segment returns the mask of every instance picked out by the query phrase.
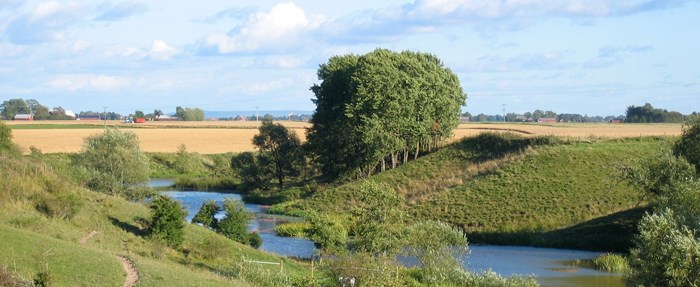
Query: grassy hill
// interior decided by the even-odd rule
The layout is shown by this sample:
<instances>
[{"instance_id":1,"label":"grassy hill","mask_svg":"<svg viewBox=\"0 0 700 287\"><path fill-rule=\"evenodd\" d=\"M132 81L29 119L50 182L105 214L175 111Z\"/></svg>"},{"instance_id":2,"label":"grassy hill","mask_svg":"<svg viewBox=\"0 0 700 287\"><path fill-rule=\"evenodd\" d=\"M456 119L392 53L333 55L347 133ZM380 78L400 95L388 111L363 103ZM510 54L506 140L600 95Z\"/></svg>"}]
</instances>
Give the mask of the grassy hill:
<instances>
[{"instance_id":1,"label":"grassy hill","mask_svg":"<svg viewBox=\"0 0 700 287\"><path fill-rule=\"evenodd\" d=\"M461 140L434 153L389 171L378 174L368 179L394 187L403 197L403 209L407 211L410 220L440 220L463 227L468 233L471 241L491 243L549 246L606 250L625 250L629 244L629 238L636 229L634 217L639 218L643 212L622 212L636 207L639 203L639 193L616 179L615 165L634 158L650 156L663 145L667 138L653 137L622 139L597 139L584 141L550 137L522 137L510 134L488 133ZM355 182L324 189L307 199L276 208L289 211L295 209L314 209L344 214L361 204L354 194L361 182ZM621 216L610 216L601 222L602 218L620 212ZM591 236L604 234L608 236Z\"/></svg>"},{"instance_id":2,"label":"grassy hill","mask_svg":"<svg viewBox=\"0 0 700 287\"><path fill-rule=\"evenodd\" d=\"M185 241L179 249L168 248L164 243L144 237L150 211L144 204L129 202L120 198L97 193L77 186L39 158L28 157L16 158L0 154L0 255L0 283L11 285L4 280L12 280L16 283L25 280L33 281L44 272L55 286L121 286L125 281L126 273L117 256L124 256L132 262L139 274L138 286L277 286L293 277L307 276L308 268L302 263L268 254L234 242L202 227L187 224L185 231ZM279 267L260 267L243 262L243 256L247 259L277 262L284 261L284 274L278 275Z\"/></svg>"}]
</instances>

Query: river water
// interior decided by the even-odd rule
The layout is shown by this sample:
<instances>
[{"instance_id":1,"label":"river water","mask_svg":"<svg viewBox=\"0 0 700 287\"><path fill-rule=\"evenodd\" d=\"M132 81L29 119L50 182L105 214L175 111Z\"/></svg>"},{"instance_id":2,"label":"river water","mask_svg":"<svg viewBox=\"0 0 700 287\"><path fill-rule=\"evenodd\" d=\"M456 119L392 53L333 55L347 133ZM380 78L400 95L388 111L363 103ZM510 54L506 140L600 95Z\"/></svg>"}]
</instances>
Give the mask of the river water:
<instances>
[{"instance_id":1,"label":"river water","mask_svg":"<svg viewBox=\"0 0 700 287\"><path fill-rule=\"evenodd\" d=\"M572 261L592 259L600 255L600 252L514 246L473 245L469 246L471 254L462 261L469 270L478 272L490 269L503 276L520 275L534 275L542 286L568 286L572 287L595 286L609 286L614 287L623 286L621 274L610 273L574 266ZM249 223L248 230L258 232L263 240L261 250L287 256L302 258L310 258L314 253L314 245L310 240L299 238L281 237L274 234L274 227L279 224L299 219L290 217L278 216L266 214L267 207L261 205L253 204L245 204L246 209L255 215L254 219ZM232 193L169 190L160 193L171 197L181 202L188 212L187 221L191 220L206 200L214 200L220 204L227 198L238 200L243 199L240 195ZM153 180L150 186L159 187L167 187L172 185L172 180ZM412 264L411 260L404 258L400 260L408 265ZM218 217L224 217L222 212Z\"/></svg>"}]
</instances>

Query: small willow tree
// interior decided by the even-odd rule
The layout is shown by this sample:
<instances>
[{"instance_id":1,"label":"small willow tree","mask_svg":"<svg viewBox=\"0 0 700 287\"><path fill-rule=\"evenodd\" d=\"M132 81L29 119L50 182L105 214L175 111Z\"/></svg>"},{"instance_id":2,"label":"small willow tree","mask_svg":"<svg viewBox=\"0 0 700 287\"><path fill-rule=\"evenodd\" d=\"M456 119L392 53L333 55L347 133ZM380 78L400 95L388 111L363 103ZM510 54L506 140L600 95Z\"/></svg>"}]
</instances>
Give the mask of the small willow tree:
<instances>
[{"instance_id":1,"label":"small willow tree","mask_svg":"<svg viewBox=\"0 0 700 287\"><path fill-rule=\"evenodd\" d=\"M88 175L87 186L93 190L110 194L130 197L130 192L139 190L144 187L150 176L149 159L140 149L138 138L133 132L125 132L114 129L109 129L102 133L88 137L84 142L82 150L76 158L77 164L87 169Z\"/></svg>"},{"instance_id":2,"label":"small willow tree","mask_svg":"<svg viewBox=\"0 0 700 287\"><path fill-rule=\"evenodd\" d=\"M321 83L311 87L315 97L316 110L311 120L312 126L308 129L307 141L317 160L325 177L330 180L341 178L359 178L368 176L375 172L395 167L399 164L435 149L439 142L449 137L458 123L461 106L465 104L466 96L456 75L434 55L407 51L399 53L382 49L361 56L355 55L336 56L320 66L317 73Z\"/></svg>"}]
</instances>

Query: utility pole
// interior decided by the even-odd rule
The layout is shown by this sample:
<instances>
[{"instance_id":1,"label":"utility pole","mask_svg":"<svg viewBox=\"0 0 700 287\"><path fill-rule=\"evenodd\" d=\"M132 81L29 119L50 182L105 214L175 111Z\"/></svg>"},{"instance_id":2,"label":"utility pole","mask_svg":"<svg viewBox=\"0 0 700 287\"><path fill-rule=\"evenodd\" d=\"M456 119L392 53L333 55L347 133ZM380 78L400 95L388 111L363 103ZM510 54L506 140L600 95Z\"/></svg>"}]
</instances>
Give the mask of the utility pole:
<instances>
[{"instance_id":1,"label":"utility pole","mask_svg":"<svg viewBox=\"0 0 700 287\"><path fill-rule=\"evenodd\" d=\"M506 122L506 108L505 110L506 104L502 104L503 110L502 108L503 112L503 122Z\"/></svg>"},{"instance_id":2,"label":"utility pole","mask_svg":"<svg viewBox=\"0 0 700 287\"><path fill-rule=\"evenodd\" d=\"M258 117L259 113L258 115L259 106L256 106L256 122L259 121L259 115Z\"/></svg>"},{"instance_id":3,"label":"utility pole","mask_svg":"<svg viewBox=\"0 0 700 287\"><path fill-rule=\"evenodd\" d=\"M103 106L104 111L103 112L103 117L105 131L107 129L106 124L106 110L107 106Z\"/></svg>"}]
</instances>

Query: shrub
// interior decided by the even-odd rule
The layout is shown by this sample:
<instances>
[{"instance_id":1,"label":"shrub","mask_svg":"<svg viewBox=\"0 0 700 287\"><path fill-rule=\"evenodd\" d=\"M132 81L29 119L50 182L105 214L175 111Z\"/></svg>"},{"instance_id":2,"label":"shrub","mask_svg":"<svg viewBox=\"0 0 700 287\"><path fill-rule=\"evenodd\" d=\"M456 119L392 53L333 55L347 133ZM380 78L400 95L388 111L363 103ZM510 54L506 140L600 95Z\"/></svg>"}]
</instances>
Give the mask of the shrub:
<instances>
[{"instance_id":1,"label":"shrub","mask_svg":"<svg viewBox=\"0 0 700 287\"><path fill-rule=\"evenodd\" d=\"M674 154L678 156L682 156L687 159L688 162L694 165L697 171L700 172L700 116L693 116L684 125L682 135L679 141L674 145Z\"/></svg>"},{"instance_id":2,"label":"shrub","mask_svg":"<svg viewBox=\"0 0 700 287\"><path fill-rule=\"evenodd\" d=\"M257 249L258 248L261 246L263 241L259 234L257 232L253 232L249 234L248 235L248 245L249 245Z\"/></svg>"},{"instance_id":3,"label":"shrub","mask_svg":"<svg viewBox=\"0 0 700 287\"><path fill-rule=\"evenodd\" d=\"M73 193L60 193L56 195L48 194L39 195L35 207L37 210L52 218L65 219L71 219L78 213L83 204L81 197Z\"/></svg>"},{"instance_id":4,"label":"shrub","mask_svg":"<svg viewBox=\"0 0 700 287\"><path fill-rule=\"evenodd\" d=\"M150 206L152 219L148 232L149 236L162 239L171 247L177 247L183 242L184 220L186 213L181 207L179 202L168 197L159 195L154 198Z\"/></svg>"},{"instance_id":5,"label":"shrub","mask_svg":"<svg viewBox=\"0 0 700 287\"><path fill-rule=\"evenodd\" d=\"M118 130L108 129L104 133L88 137L83 144L83 148L79 155L75 158L77 164L84 167L88 170L90 177L87 183L88 187L94 190L110 194L119 195L132 190L140 186L144 186L150 175L149 162L148 157L140 150L138 139L133 132L122 132Z\"/></svg>"},{"instance_id":6,"label":"shrub","mask_svg":"<svg viewBox=\"0 0 700 287\"><path fill-rule=\"evenodd\" d=\"M237 242L245 244L248 244L247 226L249 217L242 202L237 200L225 199L223 206L226 214L224 219L219 222L219 231L225 236Z\"/></svg>"},{"instance_id":7,"label":"shrub","mask_svg":"<svg viewBox=\"0 0 700 287\"><path fill-rule=\"evenodd\" d=\"M336 253L345 249L348 236L348 232L344 225L336 220L332 219L326 215L311 211L306 218L310 225L307 232L311 240L313 240L315 247L323 253Z\"/></svg>"},{"instance_id":8,"label":"shrub","mask_svg":"<svg viewBox=\"0 0 700 287\"><path fill-rule=\"evenodd\" d=\"M219 222L215 216L221 209L214 200L207 200L202 206L198 212L192 220L192 223L197 223L201 224L206 227L210 228L214 230L219 230Z\"/></svg>"},{"instance_id":9,"label":"shrub","mask_svg":"<svg viewBox=\"0 0 700 287\"><path fill-rule=\"evenodd\" d=\"M431 284L446 282L452 277L454 272L463 272L460 260L470 252L467 245L467 240L464 235L464 231L441 222L428 221L415 223L406 230L405 239L405 251L408 255L415 256L421 264L421 276L424 282Z\"/></svg>"}]
</instances>

